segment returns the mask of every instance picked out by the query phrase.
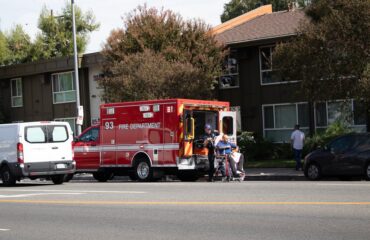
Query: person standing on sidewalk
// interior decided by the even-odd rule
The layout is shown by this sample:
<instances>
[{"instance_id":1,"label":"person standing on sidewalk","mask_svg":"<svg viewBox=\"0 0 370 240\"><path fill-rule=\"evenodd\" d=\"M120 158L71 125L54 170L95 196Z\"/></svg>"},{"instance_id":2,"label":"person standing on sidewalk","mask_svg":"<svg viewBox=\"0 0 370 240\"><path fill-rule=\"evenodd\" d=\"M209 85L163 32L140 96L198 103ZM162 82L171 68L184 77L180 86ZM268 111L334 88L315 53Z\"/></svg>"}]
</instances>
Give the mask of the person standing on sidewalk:
<instances>
[{"instance_id":1,"label":"person standing on sidewalk","mask_svg":"<svg viewBox=\"0 0 370 240\"><path fill-rule=\"evenodd\" d=\"M215 151L215 135L211 128L210 124L206 124L205 127L204 141L204 145L208 150L208 158L209 164L208 181L211 182L213 181L213 177L215 169L214 170Z\"/></svg>"},{"instance_id":2,"label":"person standing on sidewalk","mask_svg":"<svg viewBox=\"0 0 370 240\"><path fill-rule=\"evenodd\" d=\"M296 162L296 171L302 170L301 166L302 152L304 144L305 138L305 134L301 131L300 130L300 126L297 124L296 123L294 130L291 135L291 143L294 155L294 158Z\"/></svg>"}]
</instances>

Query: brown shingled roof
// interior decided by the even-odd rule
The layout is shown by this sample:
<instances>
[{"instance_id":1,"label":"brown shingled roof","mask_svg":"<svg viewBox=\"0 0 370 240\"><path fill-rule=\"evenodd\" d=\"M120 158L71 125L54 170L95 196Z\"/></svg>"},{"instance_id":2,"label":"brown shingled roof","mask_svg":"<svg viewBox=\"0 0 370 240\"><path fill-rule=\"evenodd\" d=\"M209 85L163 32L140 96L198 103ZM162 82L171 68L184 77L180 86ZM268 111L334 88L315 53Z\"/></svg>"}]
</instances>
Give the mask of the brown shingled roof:
<instances>
[{"instance_id":1,"label":"brown shingled roof","mask_svg":"<svg viewBox=\"0 0 370 240\"><path fill-rule=\"evenodd\" d=\"M221 33L216 35L216 39L221 42L227 45L238 43L249 42L261 40L266 39L277 38L287 36L296 35L298 26L302 20L306 19L304 12L301 10L297 10L293 11L286 11L274 12L269 14L265 14L252 19L232 28Z\"/></svg>"}]
</instances>

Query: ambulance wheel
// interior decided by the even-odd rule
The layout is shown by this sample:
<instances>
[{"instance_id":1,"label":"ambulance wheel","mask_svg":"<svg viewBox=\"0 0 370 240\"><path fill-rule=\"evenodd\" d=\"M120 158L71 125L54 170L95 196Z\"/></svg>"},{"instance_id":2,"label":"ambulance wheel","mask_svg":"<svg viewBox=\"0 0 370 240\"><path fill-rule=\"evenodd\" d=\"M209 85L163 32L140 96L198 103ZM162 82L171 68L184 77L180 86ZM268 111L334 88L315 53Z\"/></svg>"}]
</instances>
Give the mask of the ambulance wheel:
<instances>
[{"instance_id":1,"label":"ambulance wheel","mask_svg":"<svg viewBox=\"0 0 370 240\"><path fill-rule=\"evenodd\" d=\"M113 178L113 173L105 172L97 172L93 173L93 175L94 179L98 181L99 182L106 182L111 179Z\"/></svg>"},{"instance_id":2,"label":"ambulance wheel","mask_svg":"<svg viewBox=\"0 0 370 240\"><path fill-rule=\"evenodd\" d=\"M148 160L144 159L139 159L136 163L134 168L135 172L135 177L136 177L138 181L145 182L154 180L153 179L153 170Z\"/></svg>"},{"instance_id":3,"label":"ambulance wheel","mask_svg":"<svg viewBox=\"0 0 370 240\"><path fill-rule=\"evenodd\" d=\"M51 179L54 184L59 185L63 183L64 181L65 175L53 175L55 176L51 176Z\"/></svg>"},{"instance_id":4,"label":"ambulance wheel","mask_svg":"<svg viewBox=\"0 0 370 240\"><path fill-rule=\"evenodd\" d=\"M14 186L16 183L16 179L7 166L5 166L1 168L0 173L1 178L4 186Z\"/></svg>"},{"instance_id":5,"label":"ambulance wheel","mask_svg":"<svg viewBox=\"0 0 370 240\"><path fill-rule=\"evenodd\" d=\"M185 171L179 171L177 175L178 178L182 181L186 182L190 182L197 181L199 178L198 172L196 171L189 171L183 170Z\"/></svg>"}]
</instances>

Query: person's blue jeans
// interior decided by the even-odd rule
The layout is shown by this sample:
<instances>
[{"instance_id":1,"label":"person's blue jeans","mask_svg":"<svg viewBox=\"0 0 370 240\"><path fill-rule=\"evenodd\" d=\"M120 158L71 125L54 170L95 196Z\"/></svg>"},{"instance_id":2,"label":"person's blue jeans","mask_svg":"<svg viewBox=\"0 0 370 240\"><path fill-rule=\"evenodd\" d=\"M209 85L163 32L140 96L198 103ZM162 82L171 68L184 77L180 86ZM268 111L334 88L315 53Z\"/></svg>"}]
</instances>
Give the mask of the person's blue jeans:
<instances>
[{"instance_id":1,"label":"person's blue jeans","mask_svg":"<svg viewBox=\"0 0 370 240\"><path fill-rule=\"evenodd\" d=\"M294 149L293 147L294 157L294 158L296 162L296 170L299 170L301 167L302 151L303 150Z\"/></svg>"}]
</instances>

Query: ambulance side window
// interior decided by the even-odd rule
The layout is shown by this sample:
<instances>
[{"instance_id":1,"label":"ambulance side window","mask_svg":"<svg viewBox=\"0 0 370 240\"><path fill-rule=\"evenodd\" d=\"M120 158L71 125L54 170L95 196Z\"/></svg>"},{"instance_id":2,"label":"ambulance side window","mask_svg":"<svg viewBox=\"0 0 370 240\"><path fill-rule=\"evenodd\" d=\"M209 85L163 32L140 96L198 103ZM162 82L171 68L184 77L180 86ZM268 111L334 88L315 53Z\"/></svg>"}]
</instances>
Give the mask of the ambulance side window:
<instances>
[{"instance_id":1,"label":"ambulance side window","mask_svg":"<svg viewBox=\"0 0 370 240\"><path fill-rule=\"evenodd\" d=\"M233 133L233 127L234 129L233 122L233 118L228 116L224 116L226 117L223 117L222 122L223 133L228 135L232 135Z\"/></svg>"}]
</instances>

